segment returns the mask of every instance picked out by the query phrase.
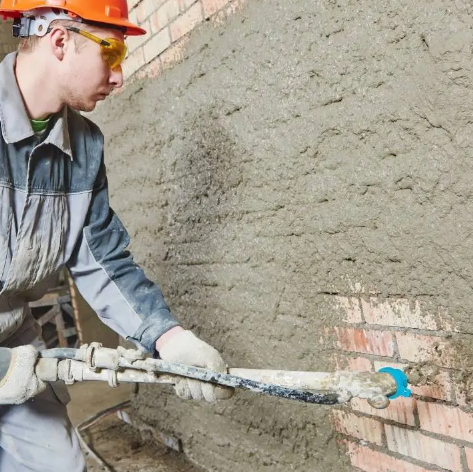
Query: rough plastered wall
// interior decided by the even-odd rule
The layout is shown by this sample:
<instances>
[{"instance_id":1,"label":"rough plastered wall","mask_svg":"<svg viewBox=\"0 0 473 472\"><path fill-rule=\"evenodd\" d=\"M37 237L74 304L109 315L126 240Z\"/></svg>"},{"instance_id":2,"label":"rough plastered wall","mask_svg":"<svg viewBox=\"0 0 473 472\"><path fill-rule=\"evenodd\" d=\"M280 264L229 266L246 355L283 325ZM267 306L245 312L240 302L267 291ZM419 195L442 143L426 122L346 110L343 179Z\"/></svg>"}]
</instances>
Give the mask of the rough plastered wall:
<instances>
[{"instance_id":1,"label":"rough plastered wall","mask_svg":"<svg viewBox=\"0 0 473 472\"><path fill-rule=\"evenodd\" d=\"M217 347L231 366L291 370L376 369L386 365L405 366L415 384L413 399L397 400L386 410L373 410L360 400L342 408L319 407L238 392L233 400L213 406L179 400L167 386L142 387L133 404L140 417L160 430L181 438L187 456L210 471L341 471L392 472L473 471L472 353L473 271L473 59L472 52L473 2L460 0L360 0L249 0L219 24L207 20L203 2L178 2L179 9L153 32L150 42L163 30L172 35L173 22L188 20L190 8L200 8L199 20L185 27L184 43L171 36L167 46L144 58L126 89L103 104L95 114L106 136L112 204L129 229L136 258L161 286L173 311L183 324ZM159 14L145 8L150 2L142 2L143 19L149 22ZM157 9L170 8L170 2L153 4Z\"/></svg>"}]
</instances>

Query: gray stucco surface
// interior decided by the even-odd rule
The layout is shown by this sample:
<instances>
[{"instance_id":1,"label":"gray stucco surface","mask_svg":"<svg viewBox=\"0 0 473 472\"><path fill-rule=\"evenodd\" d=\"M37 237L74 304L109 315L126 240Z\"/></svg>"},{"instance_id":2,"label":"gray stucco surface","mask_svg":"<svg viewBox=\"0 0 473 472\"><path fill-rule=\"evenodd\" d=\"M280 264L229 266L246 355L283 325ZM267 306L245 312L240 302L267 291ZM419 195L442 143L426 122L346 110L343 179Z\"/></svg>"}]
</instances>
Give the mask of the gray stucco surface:
<instances>
[{"instance_id":1,"label":"gray stucco surface","mask_svg":"<svg viewBox=\"0 0 473 472\"><path fill-rule=\"evenodd\" d=\"M365 1L249 0L243 9L218 28L207 23L192 33L184 62L155 79L134 83L94 113L106 136L112 204L132 234L134 256L159 283L176 317L217 348L231 366L309 370L329 369L330 343L320 343L324 326L340 324L340 314L330 296L354 294L358 287L387 296L418 300L447 310L461 334L456 340L458 351L470 354L473 271L473 207L471 177L473 117L472 3L459 0ZM214 406L184 403L163 387L144 387L135 400L136 411L159 428L182 438L188 456L211 471L351 471L343 451L338 450L327 415L329 409L239 393L232 401Z\"/></svg>"}]
</instances>

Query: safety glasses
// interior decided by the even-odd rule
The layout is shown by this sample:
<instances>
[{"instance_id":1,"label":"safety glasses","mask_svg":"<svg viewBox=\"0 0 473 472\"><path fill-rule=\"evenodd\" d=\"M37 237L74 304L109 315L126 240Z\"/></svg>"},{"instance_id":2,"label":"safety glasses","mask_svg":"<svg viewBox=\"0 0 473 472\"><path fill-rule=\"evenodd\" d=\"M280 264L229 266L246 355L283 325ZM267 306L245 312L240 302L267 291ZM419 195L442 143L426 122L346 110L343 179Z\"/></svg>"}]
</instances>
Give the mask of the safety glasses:
<instances>
[{"instance_id":1,"label":"safety glasses","mask_svg":"<svg viewBox=\"0 0 473 472\"><path fill-rule=\"evenodd\" d=\"M123 62L127 53L127 47L125 43L113 38L102 39L84 30L74 27L66 27L67 30L74 32L82 36L95 42L100 46L103 58L109 65L112 70L118 68Z\"/></svg>"}]
</instances>

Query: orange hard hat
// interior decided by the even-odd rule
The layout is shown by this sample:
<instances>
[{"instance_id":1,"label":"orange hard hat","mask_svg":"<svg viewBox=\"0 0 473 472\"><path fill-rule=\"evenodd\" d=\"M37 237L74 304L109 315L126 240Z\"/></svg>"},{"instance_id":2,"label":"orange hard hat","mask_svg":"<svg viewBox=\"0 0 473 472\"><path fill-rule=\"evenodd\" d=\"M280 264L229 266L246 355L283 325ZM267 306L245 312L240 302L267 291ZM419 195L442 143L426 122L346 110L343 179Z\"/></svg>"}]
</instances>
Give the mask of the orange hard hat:
<instances>
[{"instance_id":1,"label":"orange hard hat","mask_svg":"<svg viewBox=\"0 0 473 472\"><path fill-rule=\"evenodd\" d=\"M2 0L0 3L0 16L15 18L21 17L25 13L29 11L41 8L66 10L72 17L77 16L88 22L100 23L124 28L126 36L135 36L147 34L145 30L130 22L128 18L128 8L126 0Z\"/></svg>"}]
</instances>

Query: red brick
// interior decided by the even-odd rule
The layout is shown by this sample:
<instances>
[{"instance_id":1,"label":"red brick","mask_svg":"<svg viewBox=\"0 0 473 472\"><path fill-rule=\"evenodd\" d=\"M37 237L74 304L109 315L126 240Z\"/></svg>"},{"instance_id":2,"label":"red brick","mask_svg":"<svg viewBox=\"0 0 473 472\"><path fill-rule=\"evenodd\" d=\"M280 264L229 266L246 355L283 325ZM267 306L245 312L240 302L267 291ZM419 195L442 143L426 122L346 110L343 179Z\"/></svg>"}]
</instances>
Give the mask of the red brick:
<instances>
[{"instance_id":1,"label":"red brick","mask_svg":"<svg viewBox=\"0 0 473 472\"><path fill-rule=\"evenodd\" d=\"M139 23L138 22L137 18L136 9L131 9L131 5L130 7L129 12L129 21L135 24Z\"/></svg>"},{"instance_id":2,"label":"red brick","mask_svg":"<svg viewBox=\"0 0 473 472\"><path fill-rule=\"evenodd\" d=\"M472 403L473 395L473 380L469 375L464 375L464 371L460 370L452 373L453 384L453 388L455 393L456 404L463 406L469 405Z\"/></svg>"},{"instance_id":3,"label":"red brick","mask_svg":"<svg viewBox=\"0 0 473 472\"><path fill-rule=\"evenodd\" d=\"M449 401L452 401L452 384L449 371L441 371L429 377L429 384L419 386L409 385L409 387L412 391L413 394L421 396ZM392 367L404 371L408 366L407 364L403 364L388 362L374 361L374 369L377 373L382 367Z\"/></svg>"},{"instance_id":4,"label":"red brick","mask_svg":"<svg viewBox=\"0 0 473 472\"><path fill-rule=\"evenodd\" d=\"M465 450L468 467L470 471L471 472L473 472L473 449L471 448L466 447Z\"/></svg>"},{"instance_id":5,"label":"red brick","mask_svg":"<svg viewBox=\"0 0 473 472\"><path fill-rule=\"evenodd\" d=\"M176 64L182 61L184 57L183 49L187 38L182 38L184 39L180 41L166 50L160 57L163 69L167 69L172 67Z\"/></svg>"},{"instance_id":6,"label":"red brick","mask_svg":"<svg viewBox=\"0 0 473 472\"><path fill-rule=\"evenodd\" d=\"M402 359L408 360L416 363L423 362L431 362L438 366L450 368L459 366L461 361L455 358L454 348L448 344L448 342L440 337L420 335L409 333L396 333L396 337L400 355Z\"/></svg>"},{"instance_id":7,"label":"red brick","mask_svg":"<svg viewBox=\"0 0 473 472\"><path fill-rule=\"evenodd\" d=\"M198 1L199 0L179 0L181 13L185 11Z\"/></svg>"},{"instance_id":8,"label":"red brick","mask_svg":"<svg viewBox=\"0 0 473 472\"><path fill-rule=\"evenodd\" d=\"M365 371L372 371L373 369L372 363L369 359L362 357L350 357L339 353L335 353L332 358L334 367L334 370L342 370Z\"/></svg>"},{"instance_id":9,"label":"red brick","mask_svg":"<svg viewBox=\"0 0 473 472\"><path fill-rule=\"evenodd\" d=\"M127 4L130 11L134 8L139 4L141 0L128 0Z\"/></svg>"},{"instance_id":10,"label":"red brick","mask_svg":"<svg viewBox=\"0 0 473 472\"><path fill-rule=\"evenodd\" d=\"M458 408L447 406L442 404L418 401L418 409L421 429L443 435L466 441L473 443L473 413L466 413Z\"/></svg>"},{"instance_id":11,"label":"red brick","mask_svg":"<svg viewBox=\"0 0 473 472\"><path fill-rule=\"evenodd\" d=\"M404 364L393 362L390 360L383 361L385 360L381 361L374 361L374 365L375 371L379 371L382 368L386 367L390 367L404 371L408 366L408 364Z\"/></svg>"},{"instance_id":12,"label":"red brick","mask_svg":"<svg viewBox=\"0 0 473 472\"><path fill-rule=\"evenodd\" d=\"M335 304L335 308L339 310L341 317L344 322L351 323L362 323L363 320L360 303L359 299L355 297L347 297L337 296L333 297Z\"/></svg>"},{"instance_id":13,"label":"red brick","mask_svg":"<svg viewBox=\"0 0 473 472\"><path fill-rule=\"evenodd\" d=\"M392 334L388 332L336 327L334 331L338 341L338 347L343 350L389 357L393 356L394 352L393 338Z\"/></svg>"},{"instance_id":14,"label":"red brick","mask_svg":"<svg viewBox=\"0 0 473 472\"><path fill-rule=\"evenodd\" d=\"M136 19L139 24L141 24L154 12L160 7L164 0L142 0L140 4L136 8L133 12L133 14L136 14ZM177 2L179 0L173 0Z\"/></svg>"},{"instance_id":15,"label":"red brick","mask_svg":"<svg viewBox=\"0 0 473 472\"><path fill-rule=\"evenodd\" d=\"M340 433L373 443L380 446L383 445L383 424L373 419L358 416L342 410L335 410L332 412L335 428Z\"/></svg>"},{"instance_id":16,"label":"red brick","mask_svg":"<svg viewBox=\"0 0 473 472\"><path fill-rule=\"evenodd\" d=\"M217 12L230 3L230 0L203 0L203 1L204 12L205 18L208 18Z\"/></svg>"},{"instance_id":17,"label":"red brick","mask_svg":"<svg viewBox=\"0 0 473 472\"><path fill-rule=\"evenodd\" d=\"M150 39L150 26L149 21L145 21L144 23L140 25L140 26L148 32L148 34L139 36L128 36L126 40L126 42L129 52L131 53L141 46L144 43Z\"/></svg>"},{"instance_id":18,"label":"red brick","mask_svg":"<svg viewBox=\"0 0 473 472\"><path fill-rule=\"evenodd\" d=\"M445 307L438 307L437 311L438 315L439 325L439 330L445 331L456 332L462 332L461 328L453 318L453 317L448 311Z\"/></svg>"},{"instance_id":19,"label":"red brick","mask_svg":"<svg viewBox=\"0 0 473 472\"><path fill-rule=\"evenodd\" d=\"M424 435L419 432L404 429L389 425L385 425L385 429L388 447L391 451L428 463L439 466L454 472L462 472L461 457L461 452L459 447Z\"/></svg>"},{"instance_id":20,"label":"red brick","mask_svg":"<svg viewBox=\"0 0 473 472\"><path fill-rule=\"evenodd\" d=\"M351 406L353 410L403 424L411 426L416 426L415 414L416 404L416 400L413 398L400 398L393 400L387 408L383 409L376 409L371 407L366 400L355 398L351 402Z\"/></svg>"},{"instance_id":21,"label":"red brick","mask_svg":"<svg viewBox=\"0 0 473 472\"><path fill-rule=\"evenodd\" d=\"M372 362L368 359L362 357L350 358L352 357L348 358L348 364L347 366L348 370L361 371L372 371L373 367L372 366Z\"/></svg>"},{"instance_id":22,"label":"red brick","mask_svg":"<svg viewBox=\"0 0 473 472\"><path fill-rule=\"evenodd\" d=\"M420 301L411 302L406 299L394 299L382 300L376 297L372 297L368 300L362 299L361 302L365 321L370 324L398 327L409 327L417 329L434 330L438 329L437 323L431 314L427 313L422 313Z\"/></svg>"},{"instance_id":23,"label":"red brick","mask_svg":"<svg viewBox=\"0 0 473 472\"><path fill-rule=\"evenodd\" d=\"M470 404L469 398L471 398L471 393L465 390L465 386L463 385L453 385L453 389L455 393L455 395L456 405L461 406L466 406Z\"/></svg>"},{"instance_id":24,"label":"red brick","mask_svg":"<svg viewBox=\"0 0 473 472\"><path fill-rule=\"evenodd\" d=\"M171 41L169 35L169 30L164 30L154 36L151 40L144 44L143 49L146 63L150 62L164 51L171 45Z\"/></svg>"},{"instance_id":25,"label":"red brick","mask_svg":"<svg viewBox=\"0 0 473 472\"><path fill-rule=\"evenodd\" d=\"M158 57L156 59L147 64L143 69L144 74L143 77L152 78L156 77L157 76L162 72L162 67L161 62Z\"/></svg>"},{"instance_id":26,"label":"red brick","mask_svg":"<svg viewBox=\"0 0 473 472\"><path fill-rule=\"evenodd\" d=\"M385 367L390 367L404 371L408 366L408 364L402 364L394 362L392 362L389 360L383 361L385 360L381 361L374 361L374 367L376 372Z\"/></svg>"},{"instance_id":27,"label":"red brick","mask_svg":"<svg viewBox=\"0 0 473 472\"><path fill-rule=\"evenodd\" d=\"M247 0L233 0L225 6L217 13L212 16L212 21L218 24L223 23L230 15L234 14L237 10L241 8L246 1Z\"/></svg>"},{"instance_id":28,"label":"red brick","mask_svg":"<svg viewBox=\"0 0 473 472\"><path fill-rule=\"evenodd\" d=\"M123 73L125 78L127 78L134 74L138 70L145 65L145 61L144 57L143 48L140 48L136 50L126 58L123 64Z\"/></svg>"},{"instance_id":29,"label":"red brick","mask_svg":"<svg viewBox=\"0 0 473 472\"><path fill-rule=\"evenodd\" d=\"M413 394L430 398L443 400L448 401L452 401L452 388L449 377L448 373L443 372L435 376L436 377L432 380L432 384L419 386L410 386Z\"/></svg>"},{"instance_id":30,"label":"red brick","mask_svg":"<svg viewBox=\"0 0 473 472\"><path fill-rule=\"evenodd\" d=\"M363 446L349 442L348 445L348 451L352 465L366 472L433 472L433 471L393 457L386 454L369 449L369 447Z\"/></svg>"},{"instance_id":31,"label":"red brick","mask_svg":"<svg viewBox=\"0 0 473 472\"><path fill-rule=\"evenodd\" d=\"M175 41L185 35L193 29L200 23L204 20L203 16L202 7L201 3L196 3L184 14L177 19L171 26L171 32L172 40Z\"/></svg>"},{"instance_id":32,"label":"red brick","mask_svg":"<svg viewBox=\"0 0 473 472\"><path fill-rule=\"evenodd\" d=\"M151 24L152 32L155 33L159 31L170 23L179 16L180 12L178 0L168 0L163 6L156 11L151 15Z\"/></svg>"},{"instance_id":33,"label":"red brick","mask_svg":"<svg viewBox=\"0 0 473 472\"><path fill-rule=\"evenodd\" d=\"M139 3L134 11L134 15L136 15L136 20L138 24L140 24L144 22L146 18L146 11L145 7L144 2Z\"/></svg>"}]
</instances>

